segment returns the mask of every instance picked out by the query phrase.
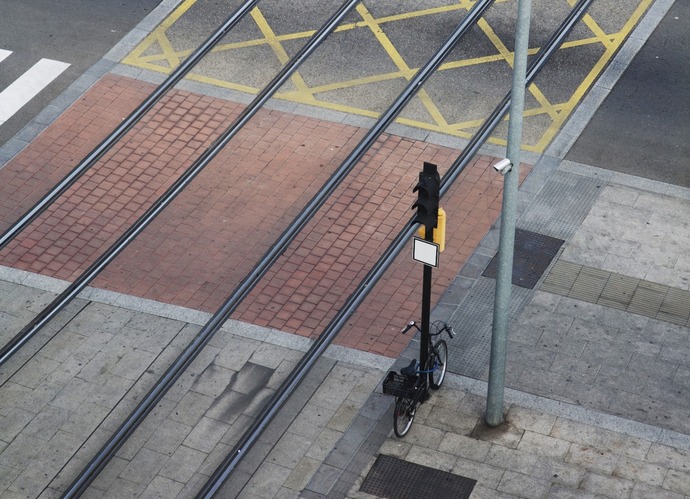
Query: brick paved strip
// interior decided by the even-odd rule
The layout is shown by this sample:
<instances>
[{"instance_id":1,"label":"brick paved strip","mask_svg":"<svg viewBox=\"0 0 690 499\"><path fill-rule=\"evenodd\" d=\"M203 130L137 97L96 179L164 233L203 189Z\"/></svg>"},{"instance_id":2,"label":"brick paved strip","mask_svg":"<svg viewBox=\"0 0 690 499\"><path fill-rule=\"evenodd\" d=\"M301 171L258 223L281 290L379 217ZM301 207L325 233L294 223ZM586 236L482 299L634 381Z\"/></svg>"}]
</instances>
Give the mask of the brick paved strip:
<instances>
[{"instance_id":1,"label":"brick paved strip","mask_svg":"<svg viewBox=\"0 0 690 499\"><path fill-rule=\"evenodd\" d=\"M215 311L330 174L353 148L362 132L359 128L273 111L262 111L148 229L93 283L98 287L205 311ZM411 215L412 189L423 161L437 163L442 174L460 151L395 136L383 136L236 313L241 320L311 337L318 334ZM67 280L74 279L125 230L239 112L240 105L223 100L175 90L112 151L2 253L0 264ZM149 85L109 74L0 172L0 218L5 227L96 144L126 114L148 93ZM442 203L448 214L448 246L441 259L441 269L435 273L434 301L450 283L499 214L501 181L489 167L491 157L477 157ZM420 268L406 253L396 262L338 339L341 344L396 358L407 341L398 334L401 323L418 316Z\"/></svg>"}]
</instances>

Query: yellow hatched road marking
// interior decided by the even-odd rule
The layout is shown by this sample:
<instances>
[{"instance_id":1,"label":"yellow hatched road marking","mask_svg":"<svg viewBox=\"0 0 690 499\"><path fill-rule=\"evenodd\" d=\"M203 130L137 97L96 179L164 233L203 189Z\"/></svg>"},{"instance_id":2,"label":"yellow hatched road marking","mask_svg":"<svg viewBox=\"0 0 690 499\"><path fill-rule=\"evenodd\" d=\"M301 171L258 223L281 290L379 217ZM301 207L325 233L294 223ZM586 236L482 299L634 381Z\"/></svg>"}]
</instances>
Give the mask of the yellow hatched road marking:
<instances>
[{"instance_id":1,"label":"yellow hatched road marking","mask_svg":"<svg viewBox=\"0 0 690 499\"><path fill-rule=\"evenodd\" d=\"M480 19L478 25L512 69L514 65L514 53L509 50L484 19ZM542 107L547 108L547 107L552 108L551 104L535 84L530 85L528 90ZM557 117L555 113L551 118L555 118Z\"/></svg>"},{"instance_id":2,"label":"yellow hatched road marking","mask_svg":"<svg viewBox=\"0 0 690 499\"><path fill-rule=\"evenodd\" d=\"M360 3L357 7L358 12L384 49L405 78L409 81L416 71L411 71L405 61L363 4ZM416 94L432 117L439 125L445 126L447 123L442 114L424 89L420 89Z\"/></svg>"},{"instance_id":3,"label":"yellow hatched road marking","mask_svg":"<svg viewBox=\"0 0 690 499\"><path fill-rule=\"evenodd\" d=\"M369 110L317 100L316 96L322 93L405 78L408 82L419 69L409 67L398 50L382 29L383 24L431 15L471 9L476 0L460 0L453 4L375 18L362 3L356 7L362 20L341 25L334 31L341 32L358 28L368 28L399 70L310 87L298 72L291 78L296 90L279 92L276 98L318 106L334 110L377 118L379 113ZM522 146L528 150L543 152L571 113L651 4L653 0L638 0L639 3L621 31L617 33L605 33L595 19L587 12L581 21L594 36L565 42L560 50L598 44L603 46L604 52L575 91L565 102L551 103L536 84L531 85L529 91L539 106L525 110L524 116L528 118L548 116L550 125L539 124L540 139L535 144ZM167 74L190 54L191 50L175 50L167 32L198 0L186 0L150 34L124 59L123 63ZM259 9L255 8L250 15L264 38L221 44L214 48L213 53L264 45L269 45L280 63L284 64L289 59L282 43L311 37L317 31L313 30L276 35ZM418 97L432 118L433 123L398 117L398 122L420 128L463 137L470 137L469 131L481 125L481 119L449 124L443 114L431 97L424 89L419 89ZM505 61L512 67L514 55L497 35L484 17L478 25L497 50L495 54L444 63L439 67L439 72L482 64ZM258 88L191 73L186 78L209 84L253 94L258 92ZM505 145L505 140L493 136L489 142ZM564 0L572 7L578 0ZM506 3L516 0L497 0L496 4ZM539 51L533 48L529 52L532 56Z\"/></svg>"},{"instance_id":4,"label":"yellow hatched road marking","mask_svg":"<svg viewBox=\"0 0 690 499\"><path fill-rule=\"evenodd\" d=\"M245 85L230 82L216 79L214 78L196 74L189 73L185 78L191 80L219 87L238 91L253 95L258 93L256 88Z\"/></svg>"},{"instance_id":5,"label":"yellow hatched road marking","mask_svg":"<svg viewBox=\"0 0 690 499\"><path fill-rule=\"evenodd\" d=\"M405 62L395 47L391 42L363 4L359 3L356 8L366 26L370 29L378 41L387 53L394 63L403 73L408 73L410 69Z\"/></svg>"},{"instance_id":6,"label":"yellow hatched road marking","mask_svg":"<svg viewBox=\"0 0 690 499\"><path fill-rule=\"evenodd\" d=\"M396 71L388 73L380 74L354 79L341 81L310 87L311 92L315 94L328 92L334 90L349 88L362 85L392 80L400 78L404 78L409 79L407 74L406 74L401 71ZM296 95L296 92L286 92L282 94L286 97L293 95ZM410 70L410 74L414 74L417 70Z\"/></svg>"},{"instance_id":7,"label":"yellow hatched road marking","mask_svg":"<svg viewBox=\"0 0 690 499\"><path fill-rule=\"evenodd\" d=\"M121 61L126 64L136 65L144 52L150 48L157 41L164 52L163 60L167 60L170 64L170 70L180 63L179 55L170 53L174 51L165 33L172 25L176 22L195 4L197 0L186 0L179 6L154 30L129 54ZM173 66L172 61L178 61ZM146 69L152 69L150 66Z\"/></svg>"},{"instance_id":8,"label":"yellow hatched road marking","mask_svg":"<svg viewBox=\"0 0 690 499\"><path fill-rule=\"evenodd\" d=\"M160 54L142 56L143 52L149 48L152 41L156 41L154 32L164 32L174 24L197 0L186 0L184 4L179 7L148 37L122 61L128 64L135 65L139 62L143 63L166 60L168 59ZM463 9L467 10L473 6L475 2L468 0L461 0L457 5L443 6L377 18L376 23L382 24L440 13L450 12ZM211 52L218 52L261 45L265 45L270 43L269 39L264 38L217 45ZM290 41L313 36L317 30L310 30L300 32L278 35L274 35L274 40L278 42ZM335 32L341 32L368 26L366 21L358 21L344 24L336 28ZM182 50L177 52L178 57L183 58L188 56L194 51L190 50ZM157 67L159 71L167 72L167 68ZM499 0L494 3L504 3L511 0ZM150 36L151 40L147 40Z\"/></svg>"},{"instance_id":9,"label":"yellow hatched road marking","mask_svg":"<svg viewBox=\"0 0 690 499\"><path fill-rule=\"evenodd\" d=\"M604 32L599 26L597 22L593 19L589 13L585 13L582 18L582 22L587 26L601 43L607 48L611 48L612 44L611 40L607 36ZM567 0L570 6L574 7L578 0Z\"/></svg>"},{"instance_id":10,"label":"yellow hatched road marking","mask_svg":"<svg viewBox=\"0 0 690 499\"><path fill-rule=\"evenodd\" d=\"M290 58L283 48L281 43L277 39L275 34L258 7L255 7L251 13L252 17L264 36L267 42L277 56L279 61L283 66L288 62ZM302 93L304 98L311 101L315 101L313 94L299 73L296 70L290 79L296 87L298 92Z\"/></svg>"}]
</instances>

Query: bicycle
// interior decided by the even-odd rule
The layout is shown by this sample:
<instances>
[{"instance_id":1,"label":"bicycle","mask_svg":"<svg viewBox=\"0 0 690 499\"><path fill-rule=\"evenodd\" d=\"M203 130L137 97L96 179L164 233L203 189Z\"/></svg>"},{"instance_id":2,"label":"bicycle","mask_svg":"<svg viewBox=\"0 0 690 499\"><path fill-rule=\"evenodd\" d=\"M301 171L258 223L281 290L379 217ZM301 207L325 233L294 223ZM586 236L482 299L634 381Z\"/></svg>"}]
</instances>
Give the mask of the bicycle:
<instances>
[{"instance_id":1,"label":"bicycle","mask_svg":"<svg viewBox=\"0 0 690 499\"><path fill-rule=\"evenodd\" d=\"M454 332L451 326L441 321L436 321L431 324L427 350L427 362L423 369L419 369L419 362L415 359L407 366L401 369L399 374L393 370L389 372L383 383L383 394L395 396L395 405L393 427L396 436L402 438L408 433L416 413L417 405L429 399L429 389L436 390L440 388L445 378L447 367L448 350L446 341L442 338L434 342L433 338L447 332L450 338L454 338ZM420 328L415 321L410 321L400 333L405 334L413 327L421 332Z\"/></svg>"}]
</instances>

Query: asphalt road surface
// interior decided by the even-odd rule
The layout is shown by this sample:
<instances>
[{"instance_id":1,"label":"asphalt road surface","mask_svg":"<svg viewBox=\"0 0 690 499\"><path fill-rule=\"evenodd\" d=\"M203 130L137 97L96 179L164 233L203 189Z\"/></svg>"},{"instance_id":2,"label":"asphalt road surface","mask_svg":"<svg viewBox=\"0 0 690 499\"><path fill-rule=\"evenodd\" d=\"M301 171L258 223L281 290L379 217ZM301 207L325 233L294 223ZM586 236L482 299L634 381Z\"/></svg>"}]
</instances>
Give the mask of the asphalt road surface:
<instances>
[{"instance_id":1,"label":"asphalt road surface","mask_svg":"<svg viewBox=\"0 0 690 499\"><path fill-rule=\"evenodd\" d=\"M116 2L91 0L62 0L58 2L50 0L3 0L0 21L0 145L4 144L87 69L96 62L145 16L159 4L161 0L120 0Z\"/></svg>"},{"instance_id":2,"label":"asphalt road surface","mask_svg":"<svg viewBox=\"0 0 690 499\"><path fill-rule=\"evenodd\" d=\"M690 2L676 1L660 24L599 109L566 157L566 159L690 188L690 112L690 60L687 55L690 44Z\"/></svg>"}]
</instances>

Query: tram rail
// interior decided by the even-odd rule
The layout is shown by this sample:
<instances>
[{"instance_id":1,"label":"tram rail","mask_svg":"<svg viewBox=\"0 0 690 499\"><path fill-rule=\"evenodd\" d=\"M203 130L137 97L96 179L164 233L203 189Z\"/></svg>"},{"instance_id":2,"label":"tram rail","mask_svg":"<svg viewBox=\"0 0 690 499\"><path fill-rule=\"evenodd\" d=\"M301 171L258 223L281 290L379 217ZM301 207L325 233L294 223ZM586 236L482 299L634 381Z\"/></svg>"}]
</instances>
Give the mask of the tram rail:
<instances>
[{"instance_id":1,"label":"tram rail","mask_svg":"<svg viewBox=\"0 0 690 499\"><path fill-rule=\"evenodd\" d=\"M458 25L448 39L423 68L418 71L388 110L382 114L375 124L326 183L302 210L269 250L206 324L160 379L152 388L101 449L64 494L64 498L79 497L120 448L193 361L213 336L222 326L277 259L285 250L357 164L382 133L394 120L409 101L438 67L463 36L476 24L494 0L480 0L470 11ZM212 484L208 494L216 494L217 488Z\"/></svg>"},{"instance_id":2,"label":"tram rail","mask_svg":"<svg viewBox=\"0 0 690 499\"><path fill-rule=\"evenodd\" d=\"M338 10L312 37L300 50L262 90L242 112L238 118L193 163L122 235L63 291L0 350L0 367L6 362L75 298L101 272L177 197L263 106L339 24L342 20L357 4L359 0L347 0Z\"/></svg>"},{"instance_id":3,"label":"tram rail","mask_svg":"<svg viewBox=\"0 0 690 499\"><path fill-rule=\"evenodd\" d=\"M494 1L486 0L477 3L446 43L425 67L417 73L401 96L382 117L328 182L302 211L269 251L217 312L131 415L132 423L125 422L104 447L103 459L98 455L62 497L79 497L154 406L174 383L246 296L357 163L464 34ZM344 322L354 311L389 266L416 229L411 221L396 238L336 316L281 387L200 493L198 497L211 497L218 492L229 475L280 408L343 326ZM94 264L22 331L31 333L19 340L16 347L0 351L0 366L73 299L167 205L159 200ZM219 151L268 99L310 53L306 46L257 97L242 115L190 168L166 193L171 195L170 202L215 155L212 151ZM509 94L482 127L442 180L441 195L445 193L507 112L510 99ZM552 53L558 48L574 25L586 11L592 0L580 0L558 32L540 52L528 70L528 84L534 79ZM321 42L357 2L347 2L311 40L323 35ZM329 23L337 17L338 21L332 27ZM37 217L38 212L24 227ZM5 240L0 239L0 249ZM62 192L74 183L75 179Z\"/></svg>"},{"instance_id":4,"label":"tram rail","mask_svg":"<svg viewBox=\"0 0 690 499\"><path fill-rule=\"evenodd\" d=\"M222 489L223 485L267 427L283 405L293 393L345 324L402 250L418 228L413 216L403 229L395 238L348 299L344 305L264 407L252 424L242 436L197 495L197 499L209 499L216 496ZM509 92L480 127L461 154L453 163L441 180L441 198L447 193L450 187L508 112L510 108L511 92ZM593 0L579 0L567 17L548 41L540 50L527 69L525 85L529 86L553 54L560 46L576 24L586 12Z\"/></svg>"}]
</instances>

